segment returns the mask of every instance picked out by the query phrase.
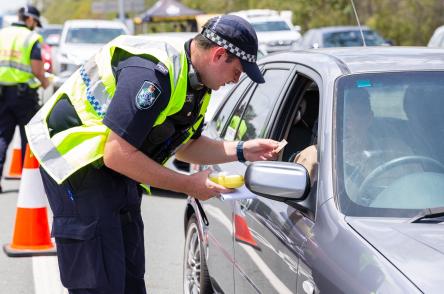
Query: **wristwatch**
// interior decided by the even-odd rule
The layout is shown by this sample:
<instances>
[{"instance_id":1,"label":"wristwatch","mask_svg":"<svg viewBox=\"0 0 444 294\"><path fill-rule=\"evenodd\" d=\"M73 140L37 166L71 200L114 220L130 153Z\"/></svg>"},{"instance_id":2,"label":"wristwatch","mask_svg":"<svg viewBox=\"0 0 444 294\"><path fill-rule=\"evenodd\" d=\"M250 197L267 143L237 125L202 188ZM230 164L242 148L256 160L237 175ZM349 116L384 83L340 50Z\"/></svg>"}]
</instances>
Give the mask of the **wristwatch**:
<instances>
[{"instance_id":1,"label":"wristwatch","mask_svg":"<svg viewBox=\"0 0 444 294\"><path fill-rule=\"evenodd\" d=\"M245 162L246 160L244 156L243 149L243 147L244 141L240 141L237 143L236 150L237 158L239 162Z\"/></svg>"}]
</instances>

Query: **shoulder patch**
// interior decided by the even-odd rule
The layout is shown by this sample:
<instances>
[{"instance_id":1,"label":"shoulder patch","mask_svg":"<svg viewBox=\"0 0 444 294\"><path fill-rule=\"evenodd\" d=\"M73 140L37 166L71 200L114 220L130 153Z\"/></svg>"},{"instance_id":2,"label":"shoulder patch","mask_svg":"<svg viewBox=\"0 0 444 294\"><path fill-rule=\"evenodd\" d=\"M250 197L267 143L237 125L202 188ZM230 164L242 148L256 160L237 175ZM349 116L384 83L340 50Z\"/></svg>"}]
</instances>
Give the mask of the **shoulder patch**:
<instances>
[{"instance_id":1,"label":"shoulder patch","mask_svg":"<svg viewBox=\"0 0 444 294\"><path fill-rule=\"evenodd\" d=\"M167 75L168 74L168 70L164 64L160 62L158 62L156 66L157 71L158 70L165 75Z\"/></svg>"},{"instance_id":2,"label":"shoulder patch","mask_svg":"<svg viewBox=\"0 0 444 294\"><path fill-rule=\"evenodd\" d=\"M136 106L138 109L143 110L149 109L155 102L160 95L161 93L160 89L154 84L150 82L146 81L144 81L135 98Z\"/></svg>"}]
</instances>

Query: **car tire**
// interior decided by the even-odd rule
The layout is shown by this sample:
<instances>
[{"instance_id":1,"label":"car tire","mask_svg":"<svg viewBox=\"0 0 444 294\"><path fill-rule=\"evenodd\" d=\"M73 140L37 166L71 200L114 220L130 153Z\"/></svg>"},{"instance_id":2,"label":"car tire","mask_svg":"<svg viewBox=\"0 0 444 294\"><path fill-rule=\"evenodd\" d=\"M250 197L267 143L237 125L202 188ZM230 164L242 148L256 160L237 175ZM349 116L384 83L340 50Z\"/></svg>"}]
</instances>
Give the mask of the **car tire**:
<instances>
[{"instance_id":1,"label":"car tire","mask_svg":"<svg viewBox=\"0 0 444 294\"><path fill-rule=\"evenodd\" d=\"M199 234L197 220L195 215L192 215L189 220L186 229L184 254L183 271L183 293L188 294L197 293L206 294L215 293L212 289L204 252L201 240Z\"/></svg>"}]
</instances>

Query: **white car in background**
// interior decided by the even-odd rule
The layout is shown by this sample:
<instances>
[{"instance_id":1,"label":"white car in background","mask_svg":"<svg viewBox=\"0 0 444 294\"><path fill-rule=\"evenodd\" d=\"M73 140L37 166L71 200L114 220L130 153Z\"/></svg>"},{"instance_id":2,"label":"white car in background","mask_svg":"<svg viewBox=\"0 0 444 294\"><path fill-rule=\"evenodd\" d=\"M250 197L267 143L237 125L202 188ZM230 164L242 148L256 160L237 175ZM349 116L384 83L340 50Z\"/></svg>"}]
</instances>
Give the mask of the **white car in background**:
<instances>
[{"instance_id":1,"label":"white car in background","mask_svg":"<svg viewBox=\"0 0 444 294\"><path fill-rule=\"evenodd\" d=\"M434 32L427 46L430 47L435 47L440 48L438 47L444 48L444 25L439 27L434 31Z\"/></svg>"},{"instance_id":2,"label":"white car in background","mask_svg":"<svg viewBox=\"0 0 444 294\"><path fill-rule=\"evenodd\" d=\"M118 36L124 34L129 34L129 30L124 24L119 21L93 20L67 20L64 24L60 40L59 49L54 62L54 73L59 76L61 83L68 77L82 64L98 51L102 46Z\"/></svg>"},{"instance_id":3,"label":"white car in background","mask_svg":"<svg viewBox=\"0 0 444 294\"><path fill-rule=\"evenodd\" d=\"M253 10L246 10L230 13L242 17L251 23L257 34L260 49L269 53L273 52L293 49L294 47L299 41L301 37L299 26L294 26L291 22L291 16L286 18L274 10L262 9L257 9Z\"/></svg>"}]
</instances>

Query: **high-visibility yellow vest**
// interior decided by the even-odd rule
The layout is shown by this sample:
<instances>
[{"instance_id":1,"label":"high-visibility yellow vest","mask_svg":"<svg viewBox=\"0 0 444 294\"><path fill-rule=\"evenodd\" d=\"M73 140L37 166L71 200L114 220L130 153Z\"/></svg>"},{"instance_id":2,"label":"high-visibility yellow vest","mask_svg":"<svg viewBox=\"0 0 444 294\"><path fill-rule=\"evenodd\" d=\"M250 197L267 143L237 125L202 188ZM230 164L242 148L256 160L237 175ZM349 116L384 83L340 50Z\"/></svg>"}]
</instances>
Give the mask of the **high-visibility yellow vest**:
<instances>
[{"instance_id":1,"label":"high-visibility yellow vest","mask_svg":"<svg viewBox=\"0 0 444 294\"><path fill-rule=\"evenodd\" d=\"M33 76L31 65L31 52L32 48L37 41L42 42L42 38L39 34L32 31L25 27L19 26L12 26L0 30L0 85L15 85L21 83L27 83L32 88L37 88L41 83Z\"/></svg>"},{"instance_id":2,"label":"high-visibility yellow vest","mask_svg":"<svg viewBox=\"0 0 444 294\"><path fill-rule=\"evenodd\" d=\"M82 167L102 159L104 152L104 146L110 131L102 122L104 116L116 89L116 82L112 69L111 62L114 53L118 47L132 55L138 55L156 62L161 62L167 67L170 79L171 95L168 105L159 115L155 121L154 126L164 123L166 118L180 111L184 105L187 91L188 68L187 59L184 51L180 53L165 43L149 41L140 36L128 36L124 35L118 37L106 45L84 65L76 71L48 101L31 120L26 127L26 132L30 148L46 172L59 184ZM83 124L57 133L51 137L47 125L47 119L53 107L61 97L68 97ZM186 143L191 137L202 121L209 102L210 94L206 93L202 102L198 120L189 128L187 137L182 143Z\"/></svg>"},{"instance_id":3,"label":"high-visibility yellow vest","mask_svg":"<svg viewBox=\"0 0 444 294\"><path fill-rule=\"evenodd\" d=\"M230 121L229 127L231 127L234 131L235 133L237 129L237 134L236 139L242 140L248 129L248 128L244 119L241 120L239 116L234 114Z\"/></svg>"}]
</instances>

